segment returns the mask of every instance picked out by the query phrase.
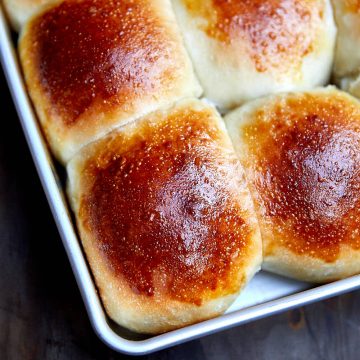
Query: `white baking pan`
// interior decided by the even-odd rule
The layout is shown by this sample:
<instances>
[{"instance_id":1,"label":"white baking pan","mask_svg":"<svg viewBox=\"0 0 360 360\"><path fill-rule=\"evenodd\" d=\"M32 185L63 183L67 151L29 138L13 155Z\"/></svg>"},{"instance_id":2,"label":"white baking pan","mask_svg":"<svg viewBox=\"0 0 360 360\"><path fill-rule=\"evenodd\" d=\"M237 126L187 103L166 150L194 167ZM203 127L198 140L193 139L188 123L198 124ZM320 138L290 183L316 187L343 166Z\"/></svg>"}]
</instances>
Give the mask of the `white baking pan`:
<instances>
[{"instance_id":1,"label":"white baking pan","mask_svg":"<svg viewBox=\"0 0 360 360\"><path fill-rule=\"evenodd\" d=\"M14 44L3 14L0 7L0 50L2 64L27 141L66 251L86 307L92 325L99 338L112 348L117 351L129 354L143 354L152 352L199 337L235 326L286 310L346 292L360 287L360 275L326 285L314 287L309 284L294 281L264 272L258 273L245 290L227 312L222 316L158 336L147 337L132 333L114 324L106 315L103 308L81 247L65 196L63 187L53 163L26 92L18 62Z\"/></svg>"}]
</instances>

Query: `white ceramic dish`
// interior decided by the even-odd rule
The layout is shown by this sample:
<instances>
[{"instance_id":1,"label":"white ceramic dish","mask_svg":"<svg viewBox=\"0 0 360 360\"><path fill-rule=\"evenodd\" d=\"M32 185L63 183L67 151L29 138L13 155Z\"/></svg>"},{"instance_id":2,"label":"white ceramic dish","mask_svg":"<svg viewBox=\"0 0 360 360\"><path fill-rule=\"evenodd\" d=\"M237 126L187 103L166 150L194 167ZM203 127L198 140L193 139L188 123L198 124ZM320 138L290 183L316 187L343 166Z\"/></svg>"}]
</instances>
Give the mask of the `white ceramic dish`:
<instances>
[{"instance_id":1,"label":"white ceramic dish","mask_svg":"<svg viewBox=\"0 0 360 360\"><path fill-rule=\"evenodd\" d=\"M245 290L226 313L220 317L157 336L149 337L143 337L120 328L109 320L104 311L79 241L68 207L62 185L37 122L25 89L14 46L6 21L0 7L0 51L2 64L24 132L45 192L81 293L92 325L99 338L116 351L134 355L149 353L202 336L219 331L286 310L346 292L360 287L360 275L325 285L314 287L308 284L298 282L263 272L258 273Z\"/></svg>"}]
</instances>

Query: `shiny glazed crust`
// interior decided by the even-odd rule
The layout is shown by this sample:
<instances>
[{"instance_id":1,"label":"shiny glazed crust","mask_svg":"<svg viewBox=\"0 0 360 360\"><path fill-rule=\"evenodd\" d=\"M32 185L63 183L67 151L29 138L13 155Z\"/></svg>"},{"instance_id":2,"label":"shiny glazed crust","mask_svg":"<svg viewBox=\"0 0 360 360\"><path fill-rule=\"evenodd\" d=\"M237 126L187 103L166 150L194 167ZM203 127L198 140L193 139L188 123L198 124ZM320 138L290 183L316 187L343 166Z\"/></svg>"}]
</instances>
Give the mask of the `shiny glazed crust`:
<instances>
[{"instance_id":1,"label":"shiny glazed crust","mask_svg":"<svg viewBox=\"0 0 360 360\"><path fill-rule=\"evenodd\" d=\"M263 98L247 104L226 116L227 127L243 166L250 186L258 216L264 247L264 268L280 274L311 282L327 282L360 273L360 104L354 98L331 87L306 92L285 94Z\"/></svg>"},{"instance_id":2,"label":"shiny glazed crust","mask_svg":"<svg viewBox=\"0 0 360 360\"><path fill-rule=\"evenodd\" d=\"M65 163L83 146L99 138L118 126L122 125L154 110L172 103L184 97L200 95L201 90L194 76L191 64L184 49L175 19L168 0L110 0L68 0L45 11L28 22L22 32L19 44L20 58L29 92L50 145L56 157Z\"/></svg>"},{"instance_id":3,"label":"shiny glazed crust","mask_svg":"<svg viewBox=\"0 0 360 360\"><path fill-rule=\"evenodd\" d=\"M326 0L273 0L269 1L255 0L232 1L214 0L171 0L196 72L204 89L205 96L216 103L221 109L228 109L252 99L276 92L304 89L325 84L329 79L333 58L336 33L330 2Z\"/></svg>"},{"instance_id":4,"label":"shiny glazed crust","mask_svg":"<svg viewBox=\"0 0 360 360\"><path fill-rule=\"evenodd\" d=\"M220 117L213 108L198 100L185 100L166 110L156 112L142 119L127 125L83 149L68 165L69 184L68 191L86 254L92 269L104 304L110 317L118 323L137 332L150 333L160 333L216 316L224 312L261 265L261 239L250 195L243 176L243 171L237 159Z\"/></svg>"}]
</instances>

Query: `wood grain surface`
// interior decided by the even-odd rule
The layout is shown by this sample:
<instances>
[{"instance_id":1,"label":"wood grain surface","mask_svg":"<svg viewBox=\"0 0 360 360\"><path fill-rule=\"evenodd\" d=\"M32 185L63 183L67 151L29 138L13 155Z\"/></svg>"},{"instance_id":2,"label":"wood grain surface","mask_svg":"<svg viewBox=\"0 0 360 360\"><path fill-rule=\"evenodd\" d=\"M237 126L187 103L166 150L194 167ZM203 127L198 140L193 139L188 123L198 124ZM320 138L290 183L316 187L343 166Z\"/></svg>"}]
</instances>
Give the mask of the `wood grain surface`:
<instances>
[{"instance_id":1,"label":"wood grain surface","mask_svg":"<svg viewBox=\"0 0 360 360\"><path fill-rule=\"evenodd\" d=\"M121 359L132 358L114 352L106 347L94 334L89 321L37 175L6 85L5 79L1 73L0 82L2 124L0 134L0 342L0 359L37 359L59 360L64 359ZM177 360L200 359L287 359L325 360L338 359L360 359L358 344L360 336L360 292L354 292L349 294L232 329L144 357L144 359L172 359Z\"/></svg>"}]
</instances>

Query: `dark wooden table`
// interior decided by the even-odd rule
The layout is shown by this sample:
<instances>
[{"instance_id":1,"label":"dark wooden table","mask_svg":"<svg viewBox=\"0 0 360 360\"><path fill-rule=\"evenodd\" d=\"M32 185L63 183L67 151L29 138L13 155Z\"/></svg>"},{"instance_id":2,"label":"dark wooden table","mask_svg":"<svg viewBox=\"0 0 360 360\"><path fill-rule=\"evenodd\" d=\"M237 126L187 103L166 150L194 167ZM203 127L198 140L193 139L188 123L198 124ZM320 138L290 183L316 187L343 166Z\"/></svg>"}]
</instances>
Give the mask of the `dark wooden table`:
<instances>
[{"instance_id":1,"label":"dark wooden table","mask_svg":"<svg viewBox=\"0 0 360 360\"><path fill-rule=\"evenodd\" d=\"M128 358L109 349L97 338L91 327L77 287L32 161L2 73L0 83L2 129L0 133L0 353L0 359L37 359L123 359ZM360 359L359 343L360 337L360 292L349 294L232 329L144 357L144 359L269 359L273 360L288 359L324 360L339 359Z\"/></svg>"}]
</instances>

